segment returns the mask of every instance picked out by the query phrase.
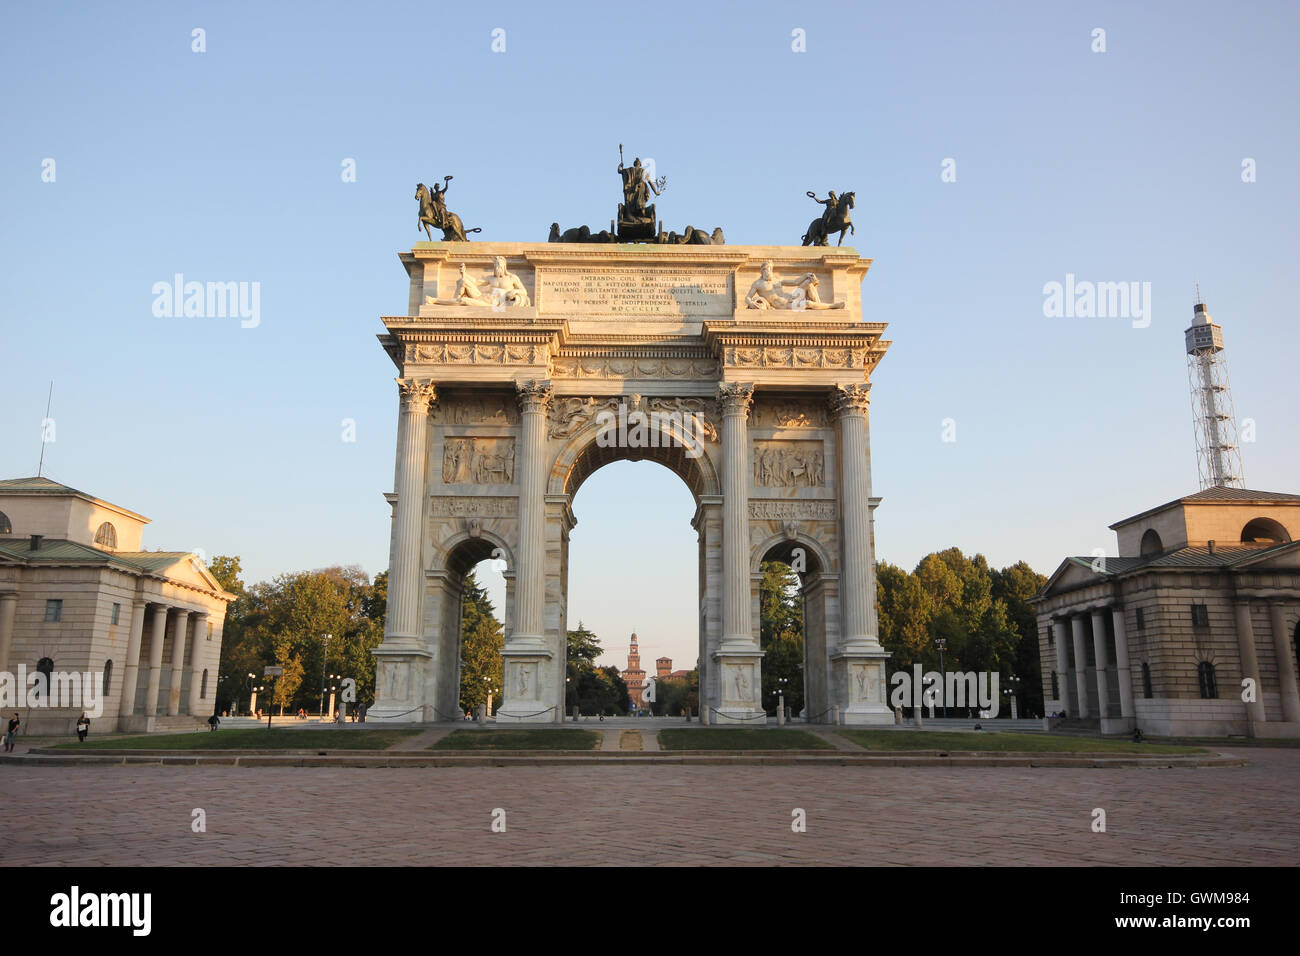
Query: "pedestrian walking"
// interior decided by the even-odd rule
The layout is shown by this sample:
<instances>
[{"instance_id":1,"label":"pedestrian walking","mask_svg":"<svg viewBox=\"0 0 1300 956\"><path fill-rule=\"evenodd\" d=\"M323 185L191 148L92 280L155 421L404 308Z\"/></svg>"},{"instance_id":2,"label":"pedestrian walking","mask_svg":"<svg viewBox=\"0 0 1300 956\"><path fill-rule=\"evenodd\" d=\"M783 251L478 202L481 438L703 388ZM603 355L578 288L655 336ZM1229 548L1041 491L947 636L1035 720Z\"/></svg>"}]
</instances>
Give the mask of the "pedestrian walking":
<instances>
[{"instance_id":1,"label":"pedestrian walking","mask_svg":"<svg viewBox=\"0 0 1300 956\"><path fill-rule=\"evenodd\" d=\"M220 726L220 719L215 713L209 717L207 722L211 731L215 731Z\"/></svg>"},{"instance_id":2,"label":"pedestrian walking","mask_svg":"<svg viewBox=\"0 0 1300 956\"><path fill-rule=\"evenodd\" d=\"M83 712L78 719L76 726L76 731L80 742L84 742L88 734L90 723L88 716Z\"/></svg>"},{"instance_id":3,"label":"pedestrian walking","mask_svg":"<svg viewBox=\"0 0 1300 956\"><path fill-rule=\"evenodd\" d=\"M6 732L4 739L4 752L13 752L15 744L16 734L21 722L18 714L16 711L8 722Z\"/></svg>"}]
</instances>

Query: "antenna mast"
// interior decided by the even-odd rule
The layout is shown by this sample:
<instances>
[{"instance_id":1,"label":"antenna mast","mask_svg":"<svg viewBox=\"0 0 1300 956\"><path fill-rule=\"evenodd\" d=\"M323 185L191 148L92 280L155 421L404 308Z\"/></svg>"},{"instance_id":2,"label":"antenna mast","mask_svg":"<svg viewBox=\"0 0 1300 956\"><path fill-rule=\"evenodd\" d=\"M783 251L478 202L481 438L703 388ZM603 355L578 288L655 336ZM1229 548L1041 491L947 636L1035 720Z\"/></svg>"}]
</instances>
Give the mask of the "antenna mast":
<instances>
[{"instance_id":1,"label":"antenna mast","mask_svg":"<svg viewBox=\"0 0 1300 956\"><path fill-rule=\"evenodd\" d=\"M1235 415L1224 351L1222 328L1214 323L1201 296L1198 281L1193 323L1184 333L1196 439L1200 489L1229 486L1241 488L1244 482Z\"/></svg>"},{"instance_id":2,"label":"antenna mast","mask_svg":"<svg viewBox=\"0 0 1300 956\"><path fill-rule=\"evenodd\" d=\"M37 477L41 477L43 470L43 461L45 449L47 442L47 430L52 399L52 392L53 382L51 381L47 398L47 409L42 424L42 444L38 469Z\"/></svg>"}]
</instances>

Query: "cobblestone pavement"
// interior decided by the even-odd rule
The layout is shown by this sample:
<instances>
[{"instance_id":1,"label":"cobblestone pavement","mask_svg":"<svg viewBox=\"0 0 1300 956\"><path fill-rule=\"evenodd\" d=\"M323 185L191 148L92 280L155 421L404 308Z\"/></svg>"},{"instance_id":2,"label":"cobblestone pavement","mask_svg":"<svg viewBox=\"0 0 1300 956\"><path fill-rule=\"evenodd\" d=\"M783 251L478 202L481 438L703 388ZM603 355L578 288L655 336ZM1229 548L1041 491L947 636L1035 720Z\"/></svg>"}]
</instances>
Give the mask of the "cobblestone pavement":
<instances>
[{"instance_id":1,"label":"cobblestone pavement","mask_svg":"<svg viewBox=\"0 0 1300 956\"><path fill-rule=\"evenodd\" d=\"M1300 750L1250 749L1248 768L1107 769L638 766L388 769L311 768L43 767L0 763L0 862L7 865L513 864L775 864L1101 864L1300 865ZM493 808L506 810L507 832L491 832ZM791 832L792 810L806 811L807 832ZM1106 810L1106 833L1092 832L1093 808ZM206 811L206 833L191 832L193 809Z\"/></svg>"}]
</instances>

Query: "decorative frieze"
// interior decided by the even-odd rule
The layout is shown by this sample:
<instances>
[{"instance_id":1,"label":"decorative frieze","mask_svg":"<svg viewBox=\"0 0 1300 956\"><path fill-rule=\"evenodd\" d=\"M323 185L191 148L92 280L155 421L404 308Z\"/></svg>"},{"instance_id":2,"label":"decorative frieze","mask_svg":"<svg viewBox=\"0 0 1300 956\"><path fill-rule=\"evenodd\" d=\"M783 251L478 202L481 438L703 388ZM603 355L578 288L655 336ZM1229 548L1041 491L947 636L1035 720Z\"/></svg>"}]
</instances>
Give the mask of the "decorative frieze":
<instances>
[{"instance_id":1,"label":"decorative frieze","mask_svg":"<svg viewBox=\"0 0 1300 956\"><path fill-rule=\"evenodd\" d=\"M552 361L551 372L552 378L574 378L669 379L682 380L715 379L718 374L718 363L715 359L697 358L693 359L644 357L636 358L558 356Z\"/></svg>"},{"instance_id":2,"label":"decorative frieze","mask_svg":"<svg viewBox=\"0 0 1300 956\"><path fill-rule=\"evenodd\" d=\"M750 500L749 505L749 515L751 519L768 520L772 519L779 520L791 519L810 520L835 520L835 505L833 501L815 500Z\"/></svg>"},{"instance_id":3,"label":"decorative frieze","mask_svg":"<svg viewBox=\"0 0 1300 956\"><path fill-rule=\"evenodd\" d=\"M430 517L515 517L517 506L517 499L510 497L435 496L430 499L429 506Z\"/></svg>"},{"instance_id":4,"label":"decorative frieze","mask_svg":"<svg viewBox=\"0 0 1300 956\"><path fill-rule=\"evenodd\" d=\"M837 369L866 368L868 360L868 348L747 347L741 346L730 346L723 351L727 367L748 367L814 369L824 368Z\"/></svg>"},{"instance_id":5,"label":"decorative frieze","mask_svg":"<svg viewBox=\"0 0 1300 956\"><path fill-rule=\"evenodd\" d=\"M542 346L527 344L511 344L469 343L445 341L429 343L408 344L406 348L406 362L413 364L474 365L536 365L545 363L548 350Z\"/></svg>"}]
</instances>

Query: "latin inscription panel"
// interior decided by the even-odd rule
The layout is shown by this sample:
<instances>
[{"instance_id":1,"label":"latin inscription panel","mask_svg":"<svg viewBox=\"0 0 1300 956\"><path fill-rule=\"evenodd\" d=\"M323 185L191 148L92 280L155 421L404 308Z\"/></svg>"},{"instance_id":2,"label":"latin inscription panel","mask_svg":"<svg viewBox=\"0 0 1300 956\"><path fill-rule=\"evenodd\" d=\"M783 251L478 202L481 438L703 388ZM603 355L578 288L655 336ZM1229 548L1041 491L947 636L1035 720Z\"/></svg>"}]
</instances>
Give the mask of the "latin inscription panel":
<instances>
[{"instance_id":1,"label":"latin inscription panel","mask_svg":"<svg viewBox=\"0 0 1300 956\"><path fill-rule=\"evenodd\" d=\"M596 273L582 267L546 266L538 268L536 280L539 310L546 313L571 313L581 315L657 317L732 315L731 271L647 266L632 268L602 268Z\"/></svg>"}]
</instances>

